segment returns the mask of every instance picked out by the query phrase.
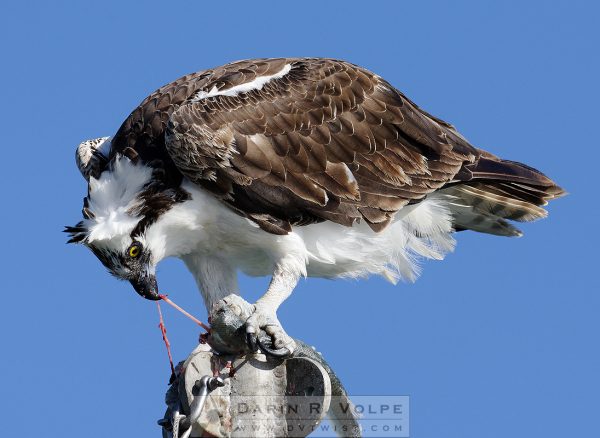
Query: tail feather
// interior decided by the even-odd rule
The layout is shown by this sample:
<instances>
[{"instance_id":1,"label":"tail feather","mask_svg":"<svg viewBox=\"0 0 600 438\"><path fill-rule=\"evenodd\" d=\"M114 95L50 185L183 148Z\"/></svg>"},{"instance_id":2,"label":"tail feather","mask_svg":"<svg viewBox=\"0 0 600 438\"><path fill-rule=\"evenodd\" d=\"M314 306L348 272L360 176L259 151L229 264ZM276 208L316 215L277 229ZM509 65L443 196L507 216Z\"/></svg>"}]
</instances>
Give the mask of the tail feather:
<instances>
[{"instance_id":1,"label":"tail feather","mask_svg":"<svg viewBox=\"0 0 600 438\"><path fill-rule=\"evenodd\" d=\"M450 206L455 230L466 229L503 236L519 236L523 234L517 228L508 222L508 220L523 222L536 220L547 216L547 212L543 207L550 200L563 196L565 192L550 179L537 170L521 163L500 159L482 150L482 155L476 163L467 166L457 175L458 179L438 192L437 196L445 197Z\"/></svg>"},{"instance_id":2,"label":"tail feather","mask_svg":"<svg viewBox=\"0 0 600 438\"><path fill-rule=\"evenodd\" d=\"M523 234L519 229L512 225L506 220L487 212L475 208L469 205L463 199L451 195L451 199L448 203L453 219L453 226L456 231L469 230L490 234L514 237L519 237Z\"/></svg>"}]
</instances>

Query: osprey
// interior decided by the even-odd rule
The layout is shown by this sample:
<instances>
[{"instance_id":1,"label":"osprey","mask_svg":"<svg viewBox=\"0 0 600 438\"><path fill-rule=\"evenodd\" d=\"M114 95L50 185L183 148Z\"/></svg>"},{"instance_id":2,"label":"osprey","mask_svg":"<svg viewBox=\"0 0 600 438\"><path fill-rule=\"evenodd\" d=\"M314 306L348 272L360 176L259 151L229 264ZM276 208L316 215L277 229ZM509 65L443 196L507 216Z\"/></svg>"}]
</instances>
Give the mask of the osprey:
<instances>
[{"instance_id":1,"label":"osprey","mask_svg":"<svg viewBox=\"0 0 600 438\"><path fill-rule=\"evenodd\" d=\"M509 221L530 221L547 216L542 206L565 193L550 178L525 164L501 159L470 144L453 126L425 112L383 78L363 68L340 60L312 58L243 60L185 76L153 92L128 117L114 136L83 142L76 150L77 165L89 184L81 222L67 229L72 242L85 244L115 277L129 281L140 295L151 300L160 299L154 269L166 256L182 258L196 280L207 308L230 293L238 293L237 270L253 276L273 275L267 291L254 305L254 312L245 325L251 340L263 328L277 347L293 350L294 344L281 327L275 312L303 276L331 278L354 278L377 274L395 283L398 279L415 280L419 258L440 259L454 247L453 231L470 230L503 236L522 235Z\"/></svg>"}]
</instances>

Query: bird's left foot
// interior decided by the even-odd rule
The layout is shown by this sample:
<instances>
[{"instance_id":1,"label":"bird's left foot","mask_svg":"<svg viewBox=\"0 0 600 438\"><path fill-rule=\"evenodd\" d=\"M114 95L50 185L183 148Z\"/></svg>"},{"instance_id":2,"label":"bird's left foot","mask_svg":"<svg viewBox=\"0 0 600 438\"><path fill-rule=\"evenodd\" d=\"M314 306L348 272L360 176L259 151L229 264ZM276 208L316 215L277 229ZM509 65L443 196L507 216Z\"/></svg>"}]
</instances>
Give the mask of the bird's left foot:
<instances>
[{"instance_id":1,"label":"bird's left foot","mask_svg":"<svg viewBox=\"0 0 600 438\"><path fill-rule=\"evenodd\" d=\"M255 309L253 313L246 321L246 329L248 344L252 350L256 351L258 347L267 354L283 357L291 355L296 347L296 343L283 329L274 311L258 303L254 305ZM262 329L271 339L270 346L268 340L258 337Z\"/></svg>"}]
</instances>

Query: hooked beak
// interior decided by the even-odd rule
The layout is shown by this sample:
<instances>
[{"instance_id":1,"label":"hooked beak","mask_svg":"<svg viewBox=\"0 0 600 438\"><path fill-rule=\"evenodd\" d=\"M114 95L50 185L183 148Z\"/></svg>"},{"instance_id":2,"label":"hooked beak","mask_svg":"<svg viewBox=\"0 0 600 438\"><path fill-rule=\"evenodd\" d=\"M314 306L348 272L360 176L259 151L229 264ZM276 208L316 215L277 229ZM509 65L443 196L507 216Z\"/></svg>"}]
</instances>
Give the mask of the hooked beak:
<instances>
[{"instance_id":1,"label":"hooked beak","mask_svg":"<svg viewBox=\"0 0 600 438\"><path fill-rule=\"evenodd\" d=\"M130 280L130 282L137 293L141 296L149 300L157 301L161 299L159 295L158 290L156 278L154 275L149 275L145 276Z\"/></svg>"}]
</instances>

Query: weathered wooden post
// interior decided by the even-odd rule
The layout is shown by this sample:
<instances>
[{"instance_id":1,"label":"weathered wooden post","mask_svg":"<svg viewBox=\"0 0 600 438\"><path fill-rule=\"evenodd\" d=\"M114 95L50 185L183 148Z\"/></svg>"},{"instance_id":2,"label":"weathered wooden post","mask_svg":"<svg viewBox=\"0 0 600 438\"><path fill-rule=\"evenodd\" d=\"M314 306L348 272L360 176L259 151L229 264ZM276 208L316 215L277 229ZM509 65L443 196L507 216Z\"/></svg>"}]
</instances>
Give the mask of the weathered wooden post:
<instances>
[{"instance_id":1,"label":"weathered wooden post","mask_svg":"<svg viewBox=\"0 0 600 438\"><path fill-rule=\"evenodd\" d=\"M211 311L211 331L206 343L199 345L186 360L178 365L176 378L167 393L166 400L168 408L164 418L158 422L163 428L163 438L182 437L303 437L309 435L316 428L326 415L336 424L345 430L344 436L356 437L360 436L358 424L345 390L331 369L319 354L311 347L298 340L296 349L290 357L282 358L260 352L250 352L245 343L244 322L252 307L238 296L231 296L216 304ZM346 409L340 409L340 403L345 404Z\"/></svg>"}]
</instances>

